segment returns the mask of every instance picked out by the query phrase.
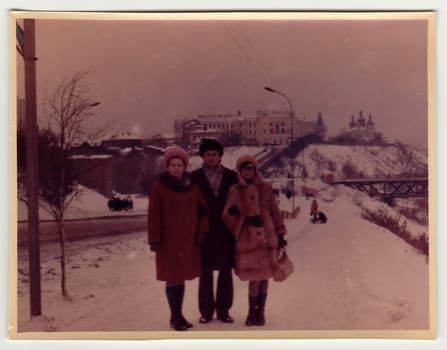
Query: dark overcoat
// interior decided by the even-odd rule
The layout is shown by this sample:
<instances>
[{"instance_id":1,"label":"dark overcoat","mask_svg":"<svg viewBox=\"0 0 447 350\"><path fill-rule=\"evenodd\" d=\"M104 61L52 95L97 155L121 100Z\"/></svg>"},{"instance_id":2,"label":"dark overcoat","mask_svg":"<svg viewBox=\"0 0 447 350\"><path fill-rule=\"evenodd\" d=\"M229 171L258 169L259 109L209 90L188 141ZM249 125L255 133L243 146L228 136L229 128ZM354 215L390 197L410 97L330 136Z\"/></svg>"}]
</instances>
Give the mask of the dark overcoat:
<instances>
[{"instance_id":1,"label":"dark overcoat","mask_svg":"<svg viewBox=\"0 0 447 350\"><path fill-rule=\"evenodd\" d=\"M199 276L201 271L200 252L200 242L208 231L208 219L206 211L206 203L198 187L191 183L187 186L172 186L166 173L153 187L149 200L148 219L148 244L159 244L159 248L156 254L156 274L157 280L166 281L178 281L194 279Z\"/></svg>"},{"instance_id":2,"label":"dark overcoat","mask_svg":"<svg viewBox=\"0 0 447 350\"><path fill-rule=\"evenodd\" d=\"M207 202L209 217L209 231L201 244L202 266L207 269L218 270L230 268L234 267L235 238L222 221L222 214L229 190L229 188L237 182L237 173L225 167L224 168L217 198L214 194L203 168L199 168L191 173L191 178L194 183L198 185Z\"/></svg>"},{"instance_id":3,"label":"dark overcoat","mask_svg":"<svg viewBox=\"0 0 447 350\"><path fill-rule=\"evenodd\" d=\"M239 183L231 187L223 213L223 219L225 223L235 236L236 240L235 273L241 280L257 281L267 279L272 277L273 272L278 266L278 240L277 236L286 234L286 229L272 189L270 184L266 183L257 173L254 183L249 184L239 176ZM260 216L263 222L262 227L258 227L249 225L245 225L245 217ZM238 215L231 214L229 208L237 207L239 211Z\"/></svg>"}]
</instances>

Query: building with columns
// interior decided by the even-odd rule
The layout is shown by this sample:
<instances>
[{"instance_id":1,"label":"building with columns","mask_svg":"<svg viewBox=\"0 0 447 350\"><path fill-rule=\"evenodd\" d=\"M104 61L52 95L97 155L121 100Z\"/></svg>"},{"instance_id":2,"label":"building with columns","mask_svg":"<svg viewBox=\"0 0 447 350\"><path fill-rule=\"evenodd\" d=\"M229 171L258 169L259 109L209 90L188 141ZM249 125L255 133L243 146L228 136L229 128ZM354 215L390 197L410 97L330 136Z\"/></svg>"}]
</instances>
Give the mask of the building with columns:
<instances>
[{"instance_id":1,"label":"building with columns","mask_svg":"<svg viewBox=\"0 0 447 350\"><path fill-rule=\"evenodd\" d=\"M190 118L186 118L182 120L176 120L175 125L175 131L177 143L192 146L199 144L202 137L212 137L218 139L226 145L252 145L256 146L265 145L286 145L292 140L316 132L316 123L312 121L307 121L297 118L292 118L290 112L276 111L257 111L255 115L244 115L239 111L235 114L200 115Z\"/></svg>"}]
</instances>

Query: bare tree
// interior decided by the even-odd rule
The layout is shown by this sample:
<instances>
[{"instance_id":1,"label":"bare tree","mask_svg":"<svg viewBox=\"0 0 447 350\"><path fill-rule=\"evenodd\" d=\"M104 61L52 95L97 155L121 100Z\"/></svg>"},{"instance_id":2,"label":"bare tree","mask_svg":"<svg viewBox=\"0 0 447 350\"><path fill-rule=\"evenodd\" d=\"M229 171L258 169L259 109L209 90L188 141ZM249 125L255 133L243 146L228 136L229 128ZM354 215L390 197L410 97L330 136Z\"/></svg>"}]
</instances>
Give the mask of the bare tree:
<instances>
[{"instance_id":1,"label":"bare tree","mask_svg":"<svg viewBox=\"0 0 447 350\"><path fill-rule=\"evenodd\" d=\"M93 110L99 103L92 94L86 81L88 74L86 70L74 74L71 78L62 80L51 93L45 93L44 100L45 119L48 124L47 128L55 134L55 143L48 146L46 159L50 164L42 164L45 174L40 182L40 196L44 207L52 216L55 220L60 244L61 254L60 260L61 272L61 291L64 298L69 298L66 285L66 268L65 243L66 239L64 222L66 209L74 199L80 196L82 190L78 187L76 182L80 174L73 168L73 164L70 160L69 152L73 144L98 137L103 130L92 126Z\"/></svg>"}]
</instances>

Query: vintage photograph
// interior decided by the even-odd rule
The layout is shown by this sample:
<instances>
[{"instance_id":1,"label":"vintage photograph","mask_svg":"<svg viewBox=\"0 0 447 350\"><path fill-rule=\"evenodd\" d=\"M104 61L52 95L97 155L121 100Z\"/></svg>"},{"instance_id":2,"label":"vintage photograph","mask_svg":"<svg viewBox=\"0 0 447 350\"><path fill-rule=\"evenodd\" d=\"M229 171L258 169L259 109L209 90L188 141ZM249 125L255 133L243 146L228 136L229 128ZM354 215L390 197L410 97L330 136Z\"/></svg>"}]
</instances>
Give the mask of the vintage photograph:
<instances>
[{"instance_id":1,"label":"vintage photograph","mask_svg":"<svg viewBox=\"0 0 447 350\"><path fill-rule=\"evenodd\" d=\"M434 220L434 12L320 13L279 12L189 13L77 13L11 12L11 137L13 143L11 175L14 180L11 223L10 338L21 339L332 338L389 338L432 339L436 337L436 314L433 228Z\"/></svg>"}]
</instances>

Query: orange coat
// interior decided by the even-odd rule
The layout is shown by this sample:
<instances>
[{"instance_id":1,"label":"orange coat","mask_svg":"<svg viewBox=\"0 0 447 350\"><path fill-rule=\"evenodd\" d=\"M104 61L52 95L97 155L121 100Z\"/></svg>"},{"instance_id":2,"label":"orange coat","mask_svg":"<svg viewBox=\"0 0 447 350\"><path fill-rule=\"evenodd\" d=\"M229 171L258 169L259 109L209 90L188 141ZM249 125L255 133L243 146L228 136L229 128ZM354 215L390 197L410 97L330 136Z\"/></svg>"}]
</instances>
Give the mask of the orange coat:
<instances>
[{"instance_id":1,"label":"orange coat","mask_svg":"<svg viewBox=\"0 0 447 350\"><path fill-rule=\"evenodd\" d=\"M262 180L258 173L253 184L247 184L239 175L239 183L231 187L223 213L223 220L236 239L235 274L242 280L256 281L270 278L274 269L278 267L278 240L277 235L286 233L286 229L272 189L270 185ZM246 217L259 215L262 219L264 225L260 227L243 225ZM235 206L240 210L240 215L231 215L228 208Z\"/></svg>"},{"instance_id":2,"label":"orange coat","mask_svg":"<svg viewBox=\"0 0 447 350\"><path fill-rule=\"evenodd\" d=\"M206 203L200 191L196 185L192 184L182 191L174 190L163 181L159 181L154 185L149 199L148 220L148 243L159 243L159 249L156 253L156 274L157 280L168 281L178 281L194 279L200 275L201 264L200 259L200 243L208 230L208 217L206 213Z\"/></svg>"}]
</instances>

